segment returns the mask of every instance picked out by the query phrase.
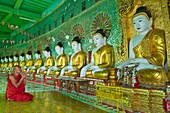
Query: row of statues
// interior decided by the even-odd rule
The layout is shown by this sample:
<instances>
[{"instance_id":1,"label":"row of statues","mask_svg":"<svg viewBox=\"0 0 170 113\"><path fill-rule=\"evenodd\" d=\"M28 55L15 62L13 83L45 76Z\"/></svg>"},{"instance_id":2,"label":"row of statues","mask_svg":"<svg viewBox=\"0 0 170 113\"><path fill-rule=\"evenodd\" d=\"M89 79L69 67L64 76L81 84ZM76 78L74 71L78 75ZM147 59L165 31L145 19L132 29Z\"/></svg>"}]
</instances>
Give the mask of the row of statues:
<instances>
[{"instance_id":1,"label":"row of statues","mask_svg":"<svg viewBox=\"0 0 170 113\"><path fill-rule=\"evenodd\" d=\"M82 43L80 37L75 37L72 41L72 47L73 51L72 55L68 58L64 51L65 48L63 47L62 42L58 42L55 47L55 51L56 51L58 55L55 59L52 57L50 48L46 47L43 53L46 58L43 66L43 60L42 60L40 51L36 52L35 56L37 60L35 62L33 67L33 61L31 55L31 51L26 54L27 61L24 65L24 56L25 55L21 54L20 59L20 64L25 71L30 72L34 72L34 76L39 73L47 75L56 75L60 77L65 76L81 77L104 79L110 79L112 75L117 80L119 84L126 85L130 85L133 87L138 87L139 85L143 87L147 86L164 87L166 82L168 81L167 73L164 67L166 60L166 55L165 38L164 31L159 29L153 29L152 25L153 23L153 19L151 14L145 6L142 6L137 9L135 14L133 16L133 24L136 31L137 35L131 38L129 45L129 58L116 67L114 67L115 63L114 49L111 45L107 44L107 37L103 29L98 29L93 35L94 43L96 47L92 50L92 54L91 56L90 63L86 62L87 57L86 53L82 49L81 45ZM8 57L1 58L1 71L3 68L2 63L7 70L11 68L12 56L9 57L9 63L7 67ZM17 55L14 55L14 62L16 61ZM116 73L112 73L112 70L117 70Z\"/></svg>"}]
</instances>

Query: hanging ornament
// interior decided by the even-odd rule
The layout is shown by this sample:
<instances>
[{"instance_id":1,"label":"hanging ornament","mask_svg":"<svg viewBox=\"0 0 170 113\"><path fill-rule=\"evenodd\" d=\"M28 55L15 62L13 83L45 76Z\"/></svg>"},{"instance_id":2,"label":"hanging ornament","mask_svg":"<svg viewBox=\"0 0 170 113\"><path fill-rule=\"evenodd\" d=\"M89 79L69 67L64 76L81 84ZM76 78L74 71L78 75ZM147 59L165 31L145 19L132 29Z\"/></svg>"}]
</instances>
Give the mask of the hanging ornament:
<instances>
[{"instance_id":1,"label":"hanging ornament","mask_svg":"<svg viewBox=\"0 0 170 113\"><path fill-rule=\"evenodd\" d=\"M10 24L8 24L8 28L10 28Z\"/></svg>"},{"instance_id":2,"label":"hanging ornament","mask_svg":"<svg viewBox=\"0 0 170 113\"><path fill-rule=\"evenodd\" d=\"M5 25L5 23L2 19L2 25Z\"/></svg>"},{"instance_id":3,"label":"hanging ornament","mask_svg":"<svg viewBox=\"0 0 170 113\"><path fill-rule=\"evenodd\" d=\"M15 29L18 29L18 26L15 26Z\"/></svg>"},{"instance_id":4,"label":"hanging ornament","mask_svg":"<svg viewBox=\"0 0 170 113\"><path fill-rule=\"evenodd\" d=\"M10 42L12 46L13 41L11 40Z\"/></svg>"},{"instance_id":5,"label":"hanging ornament","mask_svg":"<svg viewBox=\"0 0 170 113\"><path fill-rule=\"evenodd\" d=\"M10 29L14 29L14 25L12 25L11 24Z\"/></svg>"}]
</instances>

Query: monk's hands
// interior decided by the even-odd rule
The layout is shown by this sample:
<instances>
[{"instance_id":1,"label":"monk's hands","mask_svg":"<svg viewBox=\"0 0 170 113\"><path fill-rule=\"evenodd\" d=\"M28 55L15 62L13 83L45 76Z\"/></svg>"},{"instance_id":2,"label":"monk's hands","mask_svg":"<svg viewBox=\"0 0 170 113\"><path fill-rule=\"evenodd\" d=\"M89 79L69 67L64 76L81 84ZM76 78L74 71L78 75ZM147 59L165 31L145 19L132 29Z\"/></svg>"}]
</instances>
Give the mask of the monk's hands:
<instances>
[{"instance_id":1,"label":"monk's hands","mask_svg":"<svg viewBox=\"0 0 170 113\"><path fill-rule=\"evenodd\" d=\"M20 73L23 79L25 79L27 74L27 72L22 72L24 73Z\"/></svg>"}]
</instances>

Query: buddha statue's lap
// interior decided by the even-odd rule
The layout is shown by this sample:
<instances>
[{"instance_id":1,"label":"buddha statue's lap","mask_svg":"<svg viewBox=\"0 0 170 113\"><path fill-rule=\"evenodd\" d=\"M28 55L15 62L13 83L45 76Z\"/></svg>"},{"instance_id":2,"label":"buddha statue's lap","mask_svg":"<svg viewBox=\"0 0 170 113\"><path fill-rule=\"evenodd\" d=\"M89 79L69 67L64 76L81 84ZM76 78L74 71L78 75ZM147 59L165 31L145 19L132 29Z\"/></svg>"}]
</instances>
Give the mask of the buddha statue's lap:
<instances>
[{"instance_id":1,"label":"buddha statue's lap","mask_svg":"<svg viewBox=\"0 0 170 113\"><path fill-rule=\"evenodd\" d=\"M148 11L146 7L139 7L136 12L133 18L134 27L138 33L139 34L130 40L129 49L129 59L120 65L118 68L122 69L122 66L126 68L126 70L132 66L128 66L132 64L137 65L134 67L138 72L136 73L136 77L138 77L139 81L141 86L151 86L164 87L166 81L167 82L168 81L166 71L164 67L164 65L166 57L165 40L164 31L162 30L156 29L152 29L151 27L152 23L151 18L152 20L151 15Z\"/></svg>"}]
</instances>

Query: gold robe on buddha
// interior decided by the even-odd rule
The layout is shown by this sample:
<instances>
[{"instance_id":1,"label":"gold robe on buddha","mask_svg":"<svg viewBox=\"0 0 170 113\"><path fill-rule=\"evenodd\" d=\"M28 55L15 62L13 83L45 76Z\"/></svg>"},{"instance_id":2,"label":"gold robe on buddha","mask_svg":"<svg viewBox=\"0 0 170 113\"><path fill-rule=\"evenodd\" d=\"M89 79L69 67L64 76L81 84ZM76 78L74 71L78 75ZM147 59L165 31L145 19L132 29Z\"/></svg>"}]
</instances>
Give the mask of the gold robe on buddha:
<instances>
[{"instance_id":1,"label":"gold robe on buddha","mask_svg":"<svg viewBox=\"0 0 170 113\"><path fill-rule=\"evenodd\" d=\"M5 68L9 67L8 66L8 62L5 62L3 66Z\"/></svg>"},{"instance_id":2,"label":"gold robe on buddha","mask_svg":"<svg viewBox=\"0 0 170 113\"><path fill-rule=\"evenodd\" d=\"M1 64L1 68L4 68L4 63L1 63L0 66Z\"/></svg>"},{"instance_id":3,"label":"gold robe on buddha","mask_svg":"<svg viewBox=\"0 0 170 113\"><path fill-rule=\"evenodd\" d=\"M54 71L52 70L50 71L50 75L59 75L60 71L61 71L61 69L67 65L68 65L68 62L66 54L61 54L61 56L60 54L56 60L56 62L57 66L55 66L59 69Z\"/></svg>"},{"instance_id":4,"label":"gold robe on buddha","mask_svg":"<svg viewBox=\"0 0 170 113\"><path fill-rule=\"evenodd\" d=\"M14 63L13 62L9 62L8 69L11 69L12 68Z\"/></svg>"},{"instance_id":5,"label":"gold robe on buddha","mask_svg":"<svg viewBox=\"0 0 170 113\"><path fill-rule=\"evenodd\" d=\"M143 39L133 50L135 54L135 58L143 58L147 59L147 60L151 65L160 66L163 68L149 69L143 69L139 70L138 74L137 76L139 77L139 81L141 85L152 86L161 86L161 87L165 85L165 81L166 83L168 81L166 71L163 67L164 67L164 63L166 58L166 52L165 45L164 32L163 30L153 29L155 30L151 30Z\"/></svg>"},{"instance_id":6,"label":"gold robe on buddha","mask_svg":"<svg viewBox=\"0 0 170 113\"><path fill-rule=\"evenodd\" d=\"M42 66L43 62L43 60L44 59L40 58L36 60L34 64L34 66L36 69Z\"/></svg>"},{"instance_id":7,"label":"gold robe on buddha","mask_svg":"<svg viewBox=\"0 0 170 113\"><path fill-rule=\"evenodd\" d=\"M101 70L102 68L102 71L98 71L94 72L94 77L92 74L92 70L88 70L86 73L86 77L90 77L104 79L108 79L110 73L110 69L111 69L114 63L114 51L112 46L107 44L108 45L105 45L100 48L93 54L94 60L94 66L98 66Z\"/></svg>"},{"instance_id":8,"label":"gold robe on buddha","mask_svg":"<svg viewBox=\"0 0 170 113\"><path fill-rule=\"evenodd\" d=\"M29 59L26 63L26 68L31 67L33 64L33 59Z\"/></svg>"},{"instance_id":9,"label":"gold robe on buddha","mask_svg":"<svg viewBox=\"0 0 170 113\"><path fill-rule=\"evenodd\" d=\"M46 70L43 70L40 71L40 73L42 73L46 74L48 72L46 71L48 69L54 65L54 58L51 56L49 57L46 59L45 58L45 62L44 60Z\"/></svg>"},{"instance_id":10,"label":"gold robe on buddha","mask_svg":"<svg viewBox=\"0 0 170 113\"><path fill-rule=\"evenodd\" d=\"M20 63L19 65L22 67L25 66L26 62L25 60L21 62Z\"/></svg>"},{"instance_id":11,"label":"gold robe on buddha","mask_svg":"<svg viewBox=\"0 0 170 113\"><path fill-rule=\"evenodd\" d=\"M14 62L14 66L19 65L19 63L20 62L16 61Z\"/></svg>"},{"instance_id":12,"label":"gold robe on buddha","mask_svg":"<svg viewBox=\"0 0 170 113\"><path fill-rule=\"evenodd\" d=\"M46 59L45 60L45 67L48 68L49 68L54 65L54 58L51 56Z\"/></svg>"},{"instance_id":13,"label":"gold robe on buddha","mask_svg":"<svg viewBox=\"0 0 170 113\"><path fill-rule=\"evenodd\" d=\"M80 71L82 67L86 65L86 53L84 51L80 51L78 52L73 56L71 60L72 60L72 63L73 71L69 72L67 71L66 70L64 75L69 76L74 76L75 77L80 76Z\"/></svg>"},{"instance_id":14,"label":"gold robe on buddha","mask_svg":"<svg viewBox=\"0 0 170 113\"><path fill-rule=\"evenodd\" d=\"M41 67L43 63L43 59L41 58L40 58L36 60L34 64L35 69L32 69L28 72L32 72L30 73L35 72L37 71L35 70Z\"/></svg>"}]
</instances>

